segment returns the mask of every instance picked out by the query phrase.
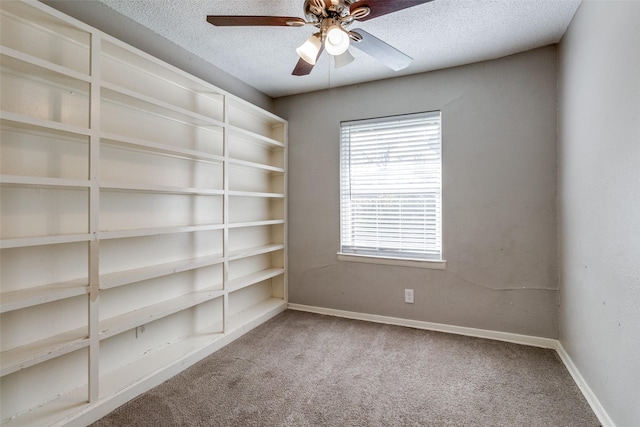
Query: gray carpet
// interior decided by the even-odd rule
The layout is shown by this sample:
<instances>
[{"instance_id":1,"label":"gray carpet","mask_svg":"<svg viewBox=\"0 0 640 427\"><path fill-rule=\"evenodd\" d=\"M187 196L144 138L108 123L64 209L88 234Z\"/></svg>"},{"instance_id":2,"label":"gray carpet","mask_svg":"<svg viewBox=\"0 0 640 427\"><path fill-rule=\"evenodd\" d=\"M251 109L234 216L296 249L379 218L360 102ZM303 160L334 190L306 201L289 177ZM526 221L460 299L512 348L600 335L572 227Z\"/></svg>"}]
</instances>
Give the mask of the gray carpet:
<instances>
[{"instance_id":1,"label":"gray carpet","mask_svg":"<svg viewBox=\"0 0 640 427\"><path fill-rule=\"evenodd\" d=\"M546 426L600 426L598 421L555 351L494 341L293 311L288 310L173 378L117 409L96 423L95 427L118 426Z\"/></svg>"}]
</instances>

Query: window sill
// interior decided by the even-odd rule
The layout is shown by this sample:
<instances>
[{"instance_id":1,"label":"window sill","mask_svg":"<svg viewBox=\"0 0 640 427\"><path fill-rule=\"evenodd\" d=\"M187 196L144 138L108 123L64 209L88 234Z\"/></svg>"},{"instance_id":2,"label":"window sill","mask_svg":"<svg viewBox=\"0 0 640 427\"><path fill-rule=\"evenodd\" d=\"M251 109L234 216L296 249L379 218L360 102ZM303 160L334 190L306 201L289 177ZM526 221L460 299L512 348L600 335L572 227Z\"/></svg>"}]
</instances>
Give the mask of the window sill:
<instances>
[{"instance_id":1,"label":"window sill","mask_svg":"<svg viewBox=\"0 0 640 427\"><path fill-rule=\"evenodd\" d=\"M442 270L446 269L446 260L425 260L411 259L391 258L371 256L348 254L339 252L337 255L339 261L355 262L364 263L377 264L409 267L431 269L437 269Z\"/></svg>"}]
</instances>

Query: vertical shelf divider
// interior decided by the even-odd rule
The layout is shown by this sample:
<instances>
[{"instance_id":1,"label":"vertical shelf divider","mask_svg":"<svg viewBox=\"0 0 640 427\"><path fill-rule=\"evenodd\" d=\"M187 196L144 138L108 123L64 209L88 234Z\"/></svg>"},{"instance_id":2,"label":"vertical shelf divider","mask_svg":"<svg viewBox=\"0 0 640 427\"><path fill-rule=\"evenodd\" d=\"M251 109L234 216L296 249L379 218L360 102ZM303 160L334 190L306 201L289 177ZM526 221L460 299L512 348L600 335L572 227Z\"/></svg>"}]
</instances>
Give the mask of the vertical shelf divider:
<instances>
[{"instance_id":1,"label":"vertical shelf divider","mask_svg":"<svg viewBox=\"0 0 640 427\"><path fill-rule=\"evenodd\" d=\"M229 100L229 96L224 96L223 116L224 123L223 134L223 188L224 192L223 201L223 221L224 225L223 232L223 254L224 258L223 269L223 287L224 291L223 302L223 332L226 333L229 331L229 290L228 286L229 280L229 257L230 253L229 240L229 225L230 221L229 214L229 159L229 146L230 142L229 127L229 113L230 109Z\"/></svg>"},{"instance_id":2,"label":"vertical shelf divider","mask_svg":"<svg viewBox=\"0 0 640 427\"><path fill-rule=\"evenodd\" d=\"M99 300L99 258L100 242L99 229L100 207L100 101L101 84L100 77L101 37L95 30L91 34L90 59L91 87L90 100L89 174L90 184L89 219L89 231L90 235L89 250L89 285L88 330L89 334L88 367L88 399L90 403L98 400L99 396Z\"/></svg>"},{"instance_id":3,"label":"vertical shelf divider","mask_svg":"<svg viewBox=\"0 0 640 427\"><path fill-rule=\"evenodd\" d=\"M288 147L288 143L287 139L288 131L288 122L282 123L283 141L285 142L283 150L283 166L284 170L283 175L283 188L284 196L283 205L284 212L283 239L284 250L283 253L283 267L286 272L288 272L288 231L289 220L288 215ZM283 280L283 294L285 302L289 300L288 287L288 274L285 273Z\"/></svg>"}]
</instances>

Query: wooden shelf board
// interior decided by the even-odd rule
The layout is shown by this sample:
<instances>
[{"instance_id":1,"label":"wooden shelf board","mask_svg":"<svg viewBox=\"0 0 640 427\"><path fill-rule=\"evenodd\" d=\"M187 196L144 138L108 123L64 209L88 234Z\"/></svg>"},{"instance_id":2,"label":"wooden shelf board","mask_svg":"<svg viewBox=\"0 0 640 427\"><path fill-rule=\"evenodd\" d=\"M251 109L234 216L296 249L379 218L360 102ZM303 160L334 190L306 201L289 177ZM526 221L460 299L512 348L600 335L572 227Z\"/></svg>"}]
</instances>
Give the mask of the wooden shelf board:
<instances>
[{"instance_id":1,"label":"wooden shelf board","mask_svg":"<svg viewBox=\"0 0 640 427\"><path fill-rule=\"evenodd\" d=\"M286 309L286 302L280 299L272 298L235 315L233 321L233 328L222 334L222 323L217 323L195 334L184 338L167 346L154 350L144 357L116 371L100 377L100 399L110 398L114 396L120 401L117 406L171 377L231 342L270 318L278 314Z\"/></svg>"},{"instance_id":2,"label":"wooden shelf board","mask_svg":"<svg viewBox=\"0 0 640 427\"><path fill-rule=\"evenodd\" d=\"M58 178L11 175L0 175L0 184L5 185L23 186L42 187L55 187L65 189L89 188L91 184L89 180L82 180Z\"/></svg>"},{"instance_id":3,"label":"wooden shelf board","mask_svg":"<svg viewBox=\"0 0 640 427\"><path fill-rule=\"evenodd\" d=\"M101 190L114 191L143 192L153 192L171 194L196 195L223 195L225 190L217 189L208 189L188 187L158 186L160 185L141 185L125 183L110 182L102 182L100 186Z\"/></svg>"},{"instance_id":4,"label":"wooden shelf board","mask_svg":"<svg viewBox=\"0 0 640 427\"><path fill-rule=\"evenodd\" d=\"M240 128L230 124L229 129L234 132L250 137L254 139L258 142L271 146L275 147L284 148L285 144L281 142L263 135L256 133L252 131Z\"/></svg>"},{"instance_id":5,"label":"wooden shelf board","mask_svg":"<svg viewBox=\"0 0 640 427\"><path fill-rule=\"evenodd\" d=\"M232 98L230 101L230 109L236 109L248 114L261 121L268 124L273 127L278 126L284 126L286 122L285 120L270 112L266 111L259 107L250 103L247 101L240 98Z\"/></svg>"},{"instance_id":6,"label":"wooden shelf board","mask_svg":"<svg viewBox=\"0 0 640 427\"><path fill-rule=\"evenodd\" d=\"M265 220L261 221L250 221L246 222L232 223L228 224L229 229L230 228L238 228L249 227L264 226L273 225L284 224L284 220Z\"/></svg>"},{"instance_id":7,"label":"wooden shelf board","mask_svg":"<svg viewBox=\"0 0 640 427\"><path fill-rule=\"evenodd\" d=\"M30 57L38 63L34 63L27 60L29 56L20 54L16 56L7 54L4 47L0 57L5 73L9 74L14 73L23 79L45 81L52 87L62 88L72 90L76 94L85 94L88 98L89 92L89 84L90 78L84 75L47 62L33 57ZM48 65L55 66L53 68Z\"/></svg>"},{"instance_id":8,"label":"wooden shelf board","mask_svg":"<svg viewBox=\"0 0 640 427\"><path fill-rule=\"evenodd\" d=\"M244 276L228 281L227 286L228 292L233 292L263 281L286 273L284 268L271 268L265 270L254 273Z\"/></svg>"},{"instance_id":9,"label":"wooden shelf board","mask_svg":"<svg viewBox=\"0 0 640 427\"><path fill-rule=\"evenodd\" d=\"M2 365L0 369L0 376L4 376L68 353L79 349L88 346L89 340L87 336L87 328L80 328L75 330L60 334L26 345L3 351L0 355L2 361Z\"/></svg>"},{"instance_id":10,"label":"wooden shelf board","mask_svg":"<svg viewBox=\"0 0 640 427\"><path fill-rule=\"evenodd\" d=\"M223 224L205 224L207 225L185 226L179 226L157 227L136 229L120 230L110 230L100 231L99 234L101 239L110 239L149 236L179 233L184 233L200 231L216 230L225 228Z\"/></svg>"},{"instance_id":11,"label":"wooden shelf board","mask_svg":"<svg viewBox=\"0 0 640 427\"><path fill-rule=\"evenodd\" d=\"M103 35L102 51L101 54L128 67L136 69L149 74L172 85L188 90L198 95L205 93L210 97L215 96L222 105L225 92L213 87L208 83L176 67L170 65L144 52L133 49L132 51L131 46L113 37Z\"/></svg>"},{"instance_id":12,"label":"wooden shelf board","mask_svg":"<svg viewBox=\"0 0 640 427\"><path fill-rule=\"evenodd\" d=\"M82 295L88 293L88 285L86 279L75 280L62 282L0 293L0 313L7 312L50 302Z\"/></svg>"},{"instance_id":13,"label":"wooden shelf board","mask_svg":"<svg viewBox=\"0 0 640 427\"><path fill-rule=\"evenodd\" d=\"M172 343L153 350L143 357L124 367L100 377L100 396L111 396L135 384L150 378L163 372L170 366L175 364L179 365L179 369L173 375L184 368L182 360L207 348L206 354L210 354L218 348L212 348L216 342L225 337L222 331L222 322L218 322L210 327Z\"/></svg>"},{"instance_id":14,"label":"wooden shelf board","mask_svg":"<svg viewBox=\"0 0 640 427\"><path fill-rule=\"evenodd\" d=\"M21 61L27 64L35 66L43 70L47 70L51 72L87 83L91 82L91 77L87 75L74 70L36 57L13 49L5 46L0 46L0 55L17 60Z\"/></svg>"},{"instance_id":15,"label":"wooden shelf board","mask_svg":"<svg viewBox=\"0 0 640 427\"><path fill-rule=\"evenodd\" d=\"M70 393L61 396L11 420L2 420L9 426L29 426L58 424L63 420L71 420L87 412L94 406L101 405L119 395L123 395L122 400L117 406L180 372L186 367L200 360L228 343L222 331L222 323L220 322L193 335L184 338L178 341L154 350L143 357L116 371L100 376L100 392L98 401L91 404L87 402L88 391L86 386L78 388ZM142 389L136 391L136 385Z\"/></svg>"},{"instance_id":16,"label":"wooden shelf board","mask_svg":"<svg viewBox=\"0 0 640 427\"><path fill-rule=\"evenodd\" d=\"M283 193L279 193L257 192L243 191L229 190L228 192L229 196L244 197L268 198L280 198L284 200L285 196Z\"/></svg>"},{"instance_id":17,"label":"wooden shelf board","mask_svg":"<svg viewBox=\"0 0 640 427\"><path fill-rule=\"evenodd\" d=\"M100 322L100 331L99 336L101 340L105 339L144 324L151 322L197 305L210 300L224 296L224 291L217 289L205 289L181 296L170 300L155 304L130 312L128 312Z\"/></svg>"},{"instance_id":18,"label":"wooden shelf board","mask_svg":"<svg viewBox=\"0 0 640 427\"><path fill-rule=\"evenodd\" d=\"M91 234L68 234L70 235L46 236L40 236L17 238L13 238L0 240L0 249L16 248L34 246L41 246L55 244L83 242L88 242L91 238Z\"/></svg>"},{"instance_id":19,"label":"wooden shelf board","mask_svg":"<svg viewBox=\"0 0 640 427\"><path fill-rule=\"evenodd\" d=\"M88 396L87 386L83 386L69 393L58 396L53 400L33 408L17 417L9 419L2 419L1 423L3 427L19 427L17 426L32 427L59 426L64 425L67 419L71 419L74 415L87 410L89 407L87 396Z\"/></svg>"},{"instance_id":20,"label":"wooden shelf board","mask_svg":"<svg viewBox=\"0 0 640 427\"><path fill-rule=\"evenodd\" d=\"M197 160L221 164L225 160L222 156L185 148L172 146L154 142L106 132L101 132L101 139L113 145L136 148L142 151L148 152L150 151L155 153L174 157Z\"/></svg>"},{"instance_id":21,"label":"wooden shelf board","mask_svg":"<svg viewBox=\"0 0 640 427\"><path fill-rule=\"evenodd\" d=\"M228 161L232 166L240 166L248 168L265 170L277 173L284 173L285 169L281 167L278 167L266 164L259 163L248 161L233 158L229 158Z\"/></svg>"},{"instance_id":22,"label":"wooden shelf board","mask_svg":"<svg viewBox=\"0 0 640 427\"><path fill-rule=\"evenodd\" d=\"M228 257L230 261L238 259L245 258L252 256L276 251L281 250L285 248L285 244L270 244L266 245L244 248L239 250L231 251Z\"/></svg>"},{"instance_id":23,"label":"wooden shelf board","mask_svg":"<svg viewBox=\"0 0 640 427\"><path fill-rule=\"evenodd\" d=\"M265 320L280 312L285 310L287 303L283 299L277 298L270 298L270 299L263 301L240 312L233 314L228 319L230 331L234 331L252 323L256 320L262 318Z\"/></svg>"},{"instance_id":24,"label":"wooden shelf board","mask_svg":"<svg viewBox=\"0 0 640 427\"><path fill-rule=\"evenodd\" d=\"M149 266L100 275L100 289L108 289L132 283L163 276L217 264L224 262L224 258L219 255L206 256Z\"/></svg>"},{"instance_id":25,"label":"wooden shelf board","mask_svg":"<svg viewBox=\"0 0 640 427\"><path fill-rule=\"evenodd\" d=\"M206 127L211 126L222 127L223 123L217 120L173 105L111 83L102 82L102 99L112 102L126 105L130 108L135 108L173 119L193 125Z\"/></svg>"},{"instance_id":26,"label":"wooden shelf board","mask_svg":"<svg viewBox=\"0 0 640 427\"><path fill-rule=\"evenodd\" d=\"M41 128L53 131L61 131L66 133L89 136L92 131L88 128L83 127L47 120L41 119L7 111L0 111L0 120L12 122L21 127L34 127Z\"/></svg>"},{"instance_id":27,"label":"wooden shelf board","mask_svg":"<svg viewBox=\"0 0 640 427\"><path fill-rule=\"evenodd\" d=\"M84 23L71 18L59 11L50 9L45 9L36 2L17 1L15 2L2 2L2 11L16 19L30 24L37 23L36 27L47 33L51 33L51 35L83 47L86 51L88 57L89 47L89 36L93 28Z\"/></svg>"}]
</instances>

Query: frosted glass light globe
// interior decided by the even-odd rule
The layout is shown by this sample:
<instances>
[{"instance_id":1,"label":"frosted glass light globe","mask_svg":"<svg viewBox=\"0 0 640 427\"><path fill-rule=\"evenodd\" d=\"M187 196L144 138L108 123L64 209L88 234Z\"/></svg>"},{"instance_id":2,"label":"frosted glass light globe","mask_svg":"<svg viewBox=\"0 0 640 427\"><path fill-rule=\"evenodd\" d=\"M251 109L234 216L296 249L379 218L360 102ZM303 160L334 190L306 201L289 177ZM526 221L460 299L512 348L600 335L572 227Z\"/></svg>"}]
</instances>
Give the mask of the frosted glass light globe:
<instances>
[{"instance_id":1,"label":"frosted glass light globe","mask_svg":"<svg viewBox=\"0 0 640 427\"><path fill-rule=\"evenodd\" d=\"M325 47L328 53L335 56L343 54L347 50L349 46L349 36L343 29L336 25L332 25L328 30L325 43Z\"/></svg>"},{"instance_id":2,"label":"frosted glass light globe","mask_svg":"<svg viewBox=\"0 0 640 427\"><path fill-rule=\"evenodd\" d=\"M296 51L301 58L308 63L312 65L315 65L318 54L320 50L321 45L321 41L319 37L314 34L306 41L301 46L296 49Z\"/></svg>"}]
</instances>

